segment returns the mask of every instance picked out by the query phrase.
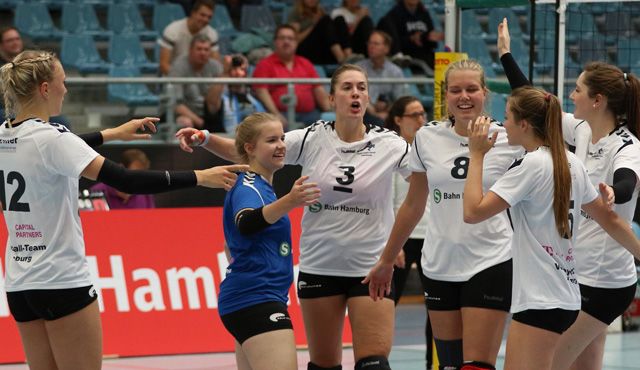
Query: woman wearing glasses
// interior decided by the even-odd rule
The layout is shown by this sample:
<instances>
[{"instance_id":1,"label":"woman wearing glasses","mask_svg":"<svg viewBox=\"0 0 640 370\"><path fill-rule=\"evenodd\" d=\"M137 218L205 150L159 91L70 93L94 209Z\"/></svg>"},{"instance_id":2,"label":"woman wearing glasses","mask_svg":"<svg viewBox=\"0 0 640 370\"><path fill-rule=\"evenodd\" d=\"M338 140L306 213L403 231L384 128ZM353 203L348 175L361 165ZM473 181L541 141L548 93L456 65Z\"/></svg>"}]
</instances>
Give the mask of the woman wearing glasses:
<instances>
[{"instance_id":1,"label":"woman wearing glasses","mask_svg":"<svg viewBox=\"0 0 640 370\"><path fill-rule=\"evenodd\" d=\"M467 124L483 114L487 93L483 68L475 60L461 60L450 65L446 72L444 85L449 116L446 120L431 122L417 132L410 152L410 168L413 172L406 199L398 211L393 229L382 256L367 277L371 298L380 299L390 288L394 261L424 212L428 195L432 194L427 211L427 224L421 263L425 278L425 296L441 368L486 369L494 368L503 333L505 321L510 308L512 271L511 258L511 245L512 233L507 214L503 212L479 224L471 225L463 223L463 192L470 157L468 143ZM501 134L484 168L484 187L488 189L509 167L521 153L521 149L507 145L506 135ZM498 122L492 120L491 131L505 131Z\"/></svg>"}]
</instances>

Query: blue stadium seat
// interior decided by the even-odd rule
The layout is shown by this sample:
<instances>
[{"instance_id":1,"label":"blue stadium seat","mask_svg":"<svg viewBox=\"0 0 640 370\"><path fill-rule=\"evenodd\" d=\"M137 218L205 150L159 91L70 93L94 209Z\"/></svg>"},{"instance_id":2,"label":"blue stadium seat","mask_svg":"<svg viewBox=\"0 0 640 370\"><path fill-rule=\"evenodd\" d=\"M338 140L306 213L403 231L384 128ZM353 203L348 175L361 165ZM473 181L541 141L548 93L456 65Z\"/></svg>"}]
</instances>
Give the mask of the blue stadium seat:
<instances>
[{"instance_id":1,"label":"blue stadium seat","mask_svg":"<svg viewBox=\"0 0 640 370\"><path fill-rule=\"evenodd\" d=\"M319 78L326 78L327 76L326 72L323 66L319 65L314 65L314 67L317 73Z\"/></svg>"},{"instance_id":2,"label":"blue stadium seat","mask_svg":"<svg viewBox=\"0 0 640 370\"><path fill-rule=\"evenodd\" d=\"M466 10L461 12L461 30L462 38L468 36L476 38L480 38L488 43L495 43L496 41L495 35L493 38L489 38L488 34L482 30L475 13L473 10Z\"/></svg>"},{"instance_id":3,"label":"blue stadium seat","mask_svg":"<svg viewBox=\"0 0 640 370\"><path fill-rule=\"evenodd\" d=\"M579 63L583 64L590 61L600 61L607 62L608 60L607 52L605 48L605 43L602 36L587 33L583 35L581 39L578 42L578 59Z\"/></svg>"},{"instance_id":4,"label":"blue stadium seat","mask_svg":"<svg viewBox=\"0 0 640 370\"><path fill-rule=\"evenodd\" d=\"M409 94L417 98L423 105L425 109L429 110L433 107L434 97L433 84L428 84L424 85L426 91L423 93L421 92L416 84L408 84L409 90ZM413 77L413 73L409 67L402 68L404 77L409 78Z\"/></svg>"},{"instance_id":5,"label":"blue stadium seat","mask_svg":"<svg viewBox=\"0 0 640 370\"><path fill-rule=\"evenodd\" d=\"M266 5L243 5L241 15L241 31L246 32L251 32L252 30L259 29L263 31L271 32L275 31L276 23L270 10Z\"/></svg>"},{"instance_id":6,"label":"blue stadium seat","mask_svg":"<svg viewBox=\"0 0 640 370\"><path fill-rule=\"evenodd\" d=\"M137 4L127 3L117 3L109 5L108 9L107 20L108 29L116 33L133 33L139 35L142 40L155 40L158 34L154 31L147 29L140 14Z\"/></svg>"},{"instance_id":7,"label":"blue stadium seat","mask_svg":"<svg viewBox=\"0 0 640 370\"><path fill-rule=\"evenodd\" d=\"M101 58L97 50L94 40L89 35L80 34L76 35L65 35L62 40L60 55L61 62L65 68L73 68L84 74L87 73L107 73L109 69L110 65Z\"/></svg>"},{"instance_id":8,"label":"blue stadium seat","mask_svg":"<svg viewBox=\"0 0 640 370\"><path fill-rule=\"evenodd\" d=\"M89 35L98 40L107 40L112 34L112 32L106 30L100 26L94 7L90 4L65 2L62 8L62 15L61 20L62 30L67 33L76 34L84 34Z\"/></svg>"},{"instance_id":9,"label":"blue stadium seat","mask_svg":"<svg viewBox=\"0 0 640 370\"><path fill-rule=\"evenodd\" d=\"M28 36L35 41L49 41L53 40L57 41L62 38L63 33L54 26L52 19L46 6L41 3L33 3L21 2L16 5L15 9L14 24L24 35Z\"/></svg>"},{"instance_id":10,"label":"blue stadium seat","mask_svg":"<svg viewBox=\"0 0 640 370\"><path fill-rule=\"evenodd\" d=\"M640 39L635 38L631 39L627 38L623 38L618 41L617 65L624 70L640 68Z\"/></svg>"},{"instance_id":11,"label":"blue stadium seat","mask_svg":"<svg viewBox=\"0 0 640 370\"><path fill-rule=\"evenodd\" d=\"M226 5L216 5L213 18L211 19L210 24L213 28L217 31L221 38L229 38L235 36L238 32L233 24L227 9Z\"/></svg>"},{"instance_id":12,"label":"blue stadium seat","mask_svg":"<svg viewBox=\"0 0 640 370\"><path fill-rule=\"evenodd\" d=\"M109 101L126 103L130 107L156 105L160 104L158 96L152 93L145 84L108 84L108 97ZM109 77L139 77L140 73L137 68L130 66L112 66L109 72Z\"/></svg>"},{"instance_id":13,"label":"blue stadium seat","mask_svg":"<svg viewBox=\"0 0 640 370\"><path fill-rule=\"evenodd\" d=\"M503 122L505 118L505 114L507 94L502 94L491 92L489 96L490 104L490 109L488 113L493 118L501 122Z\"/></svg>"},{"instance_id":14,"label":"blue stadium seat","mask_svg":"<svg viewBox=\"0 0 640 370\"><path fill-rule=\"evenodd\" d=\"M5 10L13 10L16 6L18 2L18 0L0 0L0 9Z\"/></svg>"},{"instance_id":15,"label":"blue stadium seat","mask_svg":"<svg viewBox=\"0 0 640 370\"><path fill-rule=\"evenodd\" d=\"M497 40L497 29L498 25L502 22L504 18L507 18L509 25L509 32L513 39L523 39L523 34L522 30L520 26L519 18L511 9L507 8L491 8L489 11L489 22L488 20L489 29L488 29L491 40Z\"/></svg>"},{"instance_id":16,"label":"blue stadium seat","mask_svg":"<svg viewBox=\"0 0 640 370\"><path fill-rule=\"evenodd\" d=\"M460 51L468 54L470 58L477 60L483 67L487 77L495 77L497 72L502 73L502 67L495 62L493 60L485 43L481 37L468 35L464 35L462 41L462 47Z\"/></svg>"},{"instance_id":17,"label":"blue stadium seat","mask_svg":"<svg viewBox=\"0 0 640 370\"><path fill-rule=\"evenodd\" d=\"M186 17L183 8L179 4L171 3L159 3L154 6L153 15L153 28L157 33L161 35L166 26L172 22ZM220 6L216 6L216 12L217 12Z\"/></svg>"},{"instance_id":18,"label":"blue stadium seat","mask_svg":"<svg viewBox=\"0 0 640 370\"><path fill-rule=\"evenodd\" d=\"M114 34L110 40L108 53L110 61L116 65L134 66L144 73L156 73L158 70L158 63L149 61L141 45L140 40L137 35L131 34L126 35Z\"/></svg>"}]
</instances>

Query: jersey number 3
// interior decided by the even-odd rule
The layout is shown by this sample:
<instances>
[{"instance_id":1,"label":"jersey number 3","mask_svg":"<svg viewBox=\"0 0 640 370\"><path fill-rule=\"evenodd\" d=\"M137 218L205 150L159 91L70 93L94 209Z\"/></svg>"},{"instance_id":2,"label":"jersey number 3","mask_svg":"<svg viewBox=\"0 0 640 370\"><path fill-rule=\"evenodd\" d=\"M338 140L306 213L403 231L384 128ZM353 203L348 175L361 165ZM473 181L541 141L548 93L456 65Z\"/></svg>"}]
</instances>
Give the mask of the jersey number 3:
<instances>
[{"instance_id":1,"label":"jersey number 3","mask_svg":"<svg viewBox=\"0 0 640 370\"><path fill-rule=\"evenodd\" d=\"M338 166L344 172L343 176L335 178L338 184L343 186L334 186L332 190L336 191L349 193L353 193L353 189L344 185L349 185L353 183L355 178L354 174L355 172L355 166Z\"/></svg>"},{"instance_id":2,"label":"jersey number 3","mask_svg":"<svg viewBox=\"0 0 640 370\"><path fill-rule=\"evenodd\" d=\"M8 209L7 210L6 203L5 174L0 169L0 201L2 204L2 210L5 211L5 210L19 212L29 212L30 208L28 203L21 203L20 200L26 189L26 185L24 177L19 172L12 171L7 174L6 183L13 185L14 182L17 182L17 187L11 198Z\"/></svg>"}]
</instances>

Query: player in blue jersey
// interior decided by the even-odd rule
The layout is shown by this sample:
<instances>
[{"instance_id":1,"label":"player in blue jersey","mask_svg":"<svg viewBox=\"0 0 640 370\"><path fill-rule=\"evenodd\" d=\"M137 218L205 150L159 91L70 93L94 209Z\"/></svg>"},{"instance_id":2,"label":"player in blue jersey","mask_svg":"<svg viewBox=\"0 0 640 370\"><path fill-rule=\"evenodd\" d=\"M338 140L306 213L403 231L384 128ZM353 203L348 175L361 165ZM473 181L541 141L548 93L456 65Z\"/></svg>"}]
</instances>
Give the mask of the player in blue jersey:
<instances>
[{"instance_id":1,"label":"player in blue jersey","mask_svg":"<svg viewBox=\"0 0 640 370\"><path fill-rule=\"evenodd\" d=\"M218 308L223 323L236 340L236 356L238 369L245 370L277 369L288 370L297 370L296 350L291 321L287 309L288 294L293 278L293 264L291 250L291 226L287 213L297 207L315 203L321 194L315 183L304 183L309 177L303 176L295 182L290 193L278 200L272 186L273 173L283 167L286 151L283 126L276 116L268 113L256 113L249 116L238 126L235 144L237 152L250 167L250 171L239 175L236 184L225 197L223 217L224 232L231 259L226 276L221 285Z\"/></svg>"}]
</instances>

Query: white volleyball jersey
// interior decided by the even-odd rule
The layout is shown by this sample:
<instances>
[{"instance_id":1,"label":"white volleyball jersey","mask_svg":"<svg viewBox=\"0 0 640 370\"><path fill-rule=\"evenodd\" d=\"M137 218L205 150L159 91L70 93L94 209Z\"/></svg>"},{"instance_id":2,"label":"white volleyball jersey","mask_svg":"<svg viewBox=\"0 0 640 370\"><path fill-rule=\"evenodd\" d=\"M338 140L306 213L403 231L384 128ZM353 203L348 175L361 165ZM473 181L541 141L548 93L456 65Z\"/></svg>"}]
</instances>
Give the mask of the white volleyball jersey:
<instances>
[{"instance_id":1,"label":"white volleyball jersey","mask_svg":"<svg viewBox=\"0 0 640 370\"><path fill-rule=\"evenodd\" d=\"M318 203L305 208L302 223L300 263L300 271L308 273L335 276L365 276L377 261L385 245L394 221L394 214L391 196L393 173L398 172L407 178L410 174L408 167L409 144L394 132L375 126L368 126L363 140L351 143L343 142L336 134L333 122L318 121L306 129L295 130L286 133L285 140L287 146L286 163L303 165L302 175L309 175L309 182L316 182L321 190L321 196Z\"/></svg>"},{"instance_id":2,"label":"white volleyball jersey","mask_svg":"<svg viewBox=\"0 0 640 370\"><path fill-rule=\"evenodd\" d=\"M410 169L414 172L427 172L429 194L426 214L428 218L427 228L421 261L424 274L432 279L447 281L466 281L479 272L505 261L511 258L511 245L512 231L506 211L478 224L468 224L463 222L463 195L470 155L468 145L468 138L457 134L449 120L441 122L432 122L418 131L414 140L410 158ZM501 176L505 173L511 164L523 154L522 147L508 146L505 130L495 122L491 124L490 132L499 131L495 147L490 150L484 159L483 184L485 191Z\"/></svg>"},{"instance_id":3,"label":"white volleyball jersey","mask_svg":"<svg viewBox=\"0 0 640 370\"><path fill-rule=\"evenodd\" d=\"M590 182L583 165L573 153L567 152L571 175L571 204L568 216L570 226L574 233L572 239L562 238L556 228L553 206L553 164L550 149L544 146L533 152L528 153L489 189L502 198L511 206L510 210L514 231L512 254L513 254L513 284L511 312L519 312L530 309L552 309L579 310L581 306L574 253L575 233L580 224L580 205L594 201L598 194Z\"/></svg>"},{"instance_id":4,"label":"white volleyball jersey","mask_svg":"<svg viewBox=\"0 0 640 370\"><path fill-rule=\"evenodd\" d=\"M575 252L577 265L578 279L580 283L593 287L604 288L620 288L632 285L638 280L633 255L611 237L592 219L585 212L581 212L582 221L576 235L576 248ZM600 182L612 185L614 172L621 168L627 168L635 172L636 176L640 178L640 144L637 138L630 132L626 126L619 127L607 136L602 138L593 145L591 141L591 129L586 121L580 121L565 113L564 118L565 141L575 148L576 153L580 153L591 182L596 188ZM639 182L630 200L626 203L613 205L613 210L631 225L633 218L638 196Z\"/></svg>"},{"instance_id":5,"label":"white volleyball jersey","mask_svg":"<svg viewBox=\"0 0 640 370\"><path fill-rule=\"evenodd\" d=\"M63 289L84 286L92 284L85 254L85 249L78 211L78 178L81 173L98 154L83 141L64 127L56 124L50 124L37 119L30 119L10 129L5 121L0 128L0 196L8 233L5 259L6 263L5 291L17 291L35 289Z\"/></svg>"}]
</instances>

